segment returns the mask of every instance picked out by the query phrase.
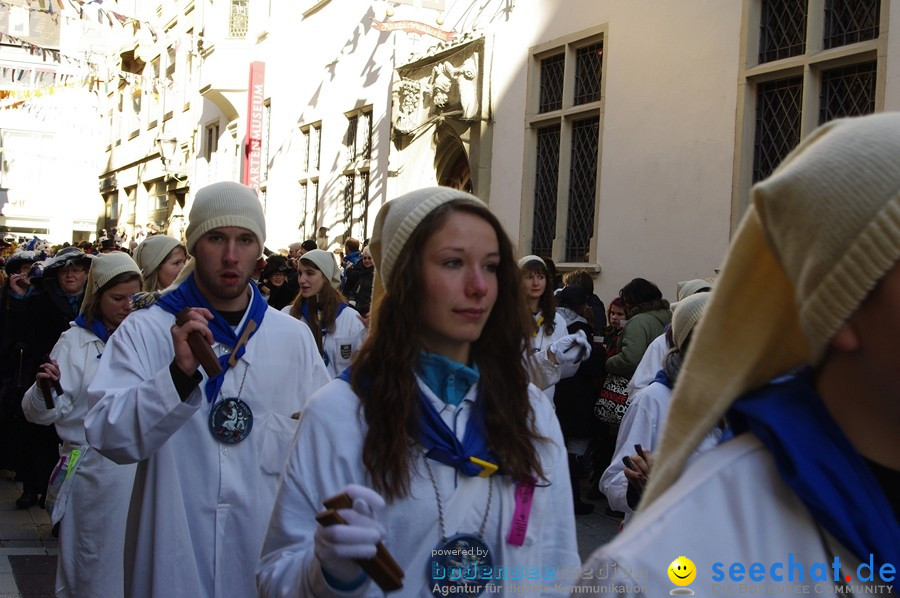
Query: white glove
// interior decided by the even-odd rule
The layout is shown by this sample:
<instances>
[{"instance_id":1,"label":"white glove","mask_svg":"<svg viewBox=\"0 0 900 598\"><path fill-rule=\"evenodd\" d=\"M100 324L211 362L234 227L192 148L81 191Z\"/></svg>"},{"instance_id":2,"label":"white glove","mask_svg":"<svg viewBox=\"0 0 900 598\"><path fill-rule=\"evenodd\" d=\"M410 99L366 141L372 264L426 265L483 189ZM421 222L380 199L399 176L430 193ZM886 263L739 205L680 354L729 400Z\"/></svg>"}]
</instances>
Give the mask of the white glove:
<instances>
[{"instance_id":1,"label":"white glove","mask_svg":"<svg viewBox=\"0 0 900 598\"><path fill-rule=\"evenodd\" d=\"M552 343L549 348L560 365L577 363L589 357L592 349L591 345L583 331L580 330L576 332L565 336Z\"/></svg>"},{"instance_id":2,"label":"white glove","mask_svg":"<svg viewBox=\"0 0 900 598\"><path fill-rule=\"evenodd\" d=\"M386 535L386 530L374 517L374 511L385 506L385 500L373 490L362 486L351 484L342 489L352 498L353 509L339 509L338 514L347 521L346 525L319 526L316 530L314 540L314 552L324 572L339 581L350 583L360 577L361 569L354 560L374 558L376 551L376 545Z\"/></svg>"}]
</instances>

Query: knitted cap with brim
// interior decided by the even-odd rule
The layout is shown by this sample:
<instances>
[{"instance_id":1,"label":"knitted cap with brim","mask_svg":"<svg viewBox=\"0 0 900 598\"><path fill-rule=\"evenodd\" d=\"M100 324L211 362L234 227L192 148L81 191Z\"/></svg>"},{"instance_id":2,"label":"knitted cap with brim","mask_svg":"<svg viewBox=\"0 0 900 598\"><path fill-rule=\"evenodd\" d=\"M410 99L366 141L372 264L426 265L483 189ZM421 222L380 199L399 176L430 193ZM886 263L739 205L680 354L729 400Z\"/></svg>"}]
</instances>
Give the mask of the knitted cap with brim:
<instances>
[{"instance_id":1,"label":"knitted cap with brim","mask_svg":"<svg viewBox=\"0 0 900 598\"><path fill-rule=\"evenodd\" d=\"M89 305L91 298L116 276L125 273L134 273L140 276L141 272L134 260L127 254L123 252L113 252L106 254L101 254L94 257L88 274L84 298L82 304L82 313L85 306Z\"/></svg>"},{"instance_id":2,"label":"knitted cap with brim","mask_svg":"<svg viewBox=\"0 0 900 598\"><path fill-rule=\"evenodd\" d=\"M134 252L134 260L140 268L142 274L145 278L151 275L164 261L171 251L180 245L179 241L171 237L164 235L154 235L146 239L138 245Z\"/></svg>"},{"instance_id":3,"label":"knitted cap with brim","mask_svg":"<svg viewBox=\"0 0 900 598\"><path fill-rule=\"evenodd\" d=\"M678 479L688 457L738 397L804 364L818 365L832 337L900 258L900 113L886 113L830 122L813 132L784 161L771 177L752 188L752 203L733 240L704 315L693 334L690 351L680 372L653 472L641 508L647 507Z\"/></svg>"},{"instance_id":4,"label":"knitted cap with brim","mask_svg":"<svg viewBox=\"0 0 900 598\"><path fill-rule=\"evenodd\" d=\"M325 278L331 285L336 287L340 282L340 272L333 254L324 250L316 249L307 252L299 258L301 262L307 261L313 264L323 274Z\"/></svg>"},{"instance_id":5,"label":"knitted cap with brim","mask_svg":"<svg viewBox=\"0 0 900 598\"><path fill-rule=\"evenodd\" d=\"M189 224L186 230L186 245L188 253L192 254L196 242L206 233L216 228L225 227L238 227L248 229L257 237L261 257L264 248L266 236L266 226L265 215L256 192L251 188L235 182L226 181L211 184L200 189L195 195L189 216Z\"/></svg>"},{"instance_id":6,"label":"knitted cap with brim","mask_svg":"<svg viewBox=\"0 0 900 598\"><path fill-rule=\"evenodd\" d=\"M429 187L407 193L385 203L377 214L369 247L377 269L373 281L373 306L378 304L391 277L395 263L412 233L425 217L440 206L453 200L465 200L483 207L487 207L481 200L470 194L447 187Z\"/></svg>"}]
</instances>

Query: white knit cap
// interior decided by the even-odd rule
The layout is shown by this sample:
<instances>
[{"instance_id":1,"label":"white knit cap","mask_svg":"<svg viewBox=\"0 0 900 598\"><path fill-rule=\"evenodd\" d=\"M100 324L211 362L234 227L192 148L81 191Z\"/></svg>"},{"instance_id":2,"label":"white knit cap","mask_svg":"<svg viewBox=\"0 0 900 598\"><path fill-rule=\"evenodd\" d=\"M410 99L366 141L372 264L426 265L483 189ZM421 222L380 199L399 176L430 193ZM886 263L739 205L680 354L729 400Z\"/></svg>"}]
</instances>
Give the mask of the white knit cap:
<instances>
[{"instance_id":1,"label":"white knit cap","mask_svg":"<svg viewBox=\"0 0 900 598\"><path fill-rule=\"evenodd\" d=\"M783 162L771 177L752 188L752 204L736 233L702 319L694 333L689 351L674 390L670 412L643 505L651 503L679 477L685 462L706 433L741 395L805 364L816 365L821 361L831 339L900 257L900 113L885 113L833 121L812 132Z\"/></svg>"},{"instance_id":2,"label":"white knit cap","mask_svg":"<svg viewBox=\"0 0 900 598\"><path fill-rule=\"evenodd\" d=\"M155 235L149 237L139 244L134 253L134 260L140 268L142 274L145 278L151 275L164 261L171 251L180 245L179 241L171 237L164 235Z\"/></svg>"},{"instance_id":3,"label":"white knit cap","mask_svg":"<svg viewBox=\"0 0 900 598\"><path fill-rule=\"evenodd\" d=\"M527 263L534 261L539 261L546 269L546 264L544 260L540 257L536 255L527 255L523 257L518 261L518 266L521 270Z\"/></svg>"},{"instance_id":4,"label":"white knit cap","mask_svg":"<svg viewBox=\"0 0 900 598\"><path fill-rule=\"evenodd\" d=\"M672 334L675 345L679 350L683 350L685 342L696 324L698 323L704 311L710 295L709 293L695 293L672 305L673 312L672 323Z\"/></svg>"},{"instance_id":5,"label":"white knit cap","mask_svg":"<svg viewBox=\"0 0 900 598\"><path fill-rule=\"evenodd\" d=\"M87 279L84 298L82 304L82 311L89 303L92 296L98 292L115 277L124 273L134 273L140 276L141 272L134 260L126 253L117 251L94 256Z\"/></svg>"},{"instance_id":6,"label":"white knit cap","mask_svg":"<svg viewBox=\"0 0 900 598\"><path fill-rule=\"evenodd\" d=\"M714 284L704 279L693 279L691 280L681 281L676 284L676 301L680 301L704 289L711 290Z\"/></svg>"},{"instance_id":7,"label":"white knit cap","mask_svg":"<svg viewBox=\"0 0 900 598\"><path fill-rule=\"evenodd\" d=\"M195 195L189 217L189 224L186 230L187 251L192 254L196 243L202 235L216 228L225 227L238 227L250 230L257 237L261 256L264 247L266 236L266 223L264 213L256 192L251 188L235 182L226 181L211 184L200 189Z\"/></svg>"},{"instance_id":8,"label":"white knit cap","mask_svg":"<svg viewBox=\"0 0 900 598\"><path fill-rule=\"evenodd\" d=\"M384 204L377 214L369 247L376 266L376 273L373 283L373 300L381 295L388 284L395 263L411 234L425 217L440 206L450 201L460 199L486 207L482 201L473 195L448 187L428 187L404 194Z\"/></svg>"},{"instance_id":9,"label":"white knit cap","mask_svg":"<svg viewBox=\"0 0 900 598\"><path fill-rule=\"evenodd\" d=\"M318 270L322 272L326 280L336 287L340 282L340 272L333 254L324 250L316 249L307 252L299 258L301 262L308 261L315 265Z\"/></svg>"}]
</instances>

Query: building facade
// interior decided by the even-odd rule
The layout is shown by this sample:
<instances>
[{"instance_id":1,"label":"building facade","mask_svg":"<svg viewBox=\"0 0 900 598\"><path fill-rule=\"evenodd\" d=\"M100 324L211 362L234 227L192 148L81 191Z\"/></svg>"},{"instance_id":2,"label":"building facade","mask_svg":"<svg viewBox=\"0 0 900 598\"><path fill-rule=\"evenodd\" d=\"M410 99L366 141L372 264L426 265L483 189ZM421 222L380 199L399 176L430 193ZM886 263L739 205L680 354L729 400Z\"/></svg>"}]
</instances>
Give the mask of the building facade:
<instances>
[{"instance_id":1,"label":"building facade","mask_svg":"<svg viewBox=\"0 0 900 598\"><path fill-rule=\"evenodd\" d=\"M107 115L112 127L106 168L101 174L110 222L161 227L178 236L195 187L221 179L239 180L258 188L267 212L270 250L310 237L334 250L348 237L368 238L377 208L392 196L426 185L449 185L471 191L488 202L524 254L551 256L561 269L585 268L598 274L598 294L607 302L633 276L653 280L672 299L676 280L712 276L747 205L751 183L767 175L802 137L830 118L900 108L900 66L896 63L900 14L886 0L689 0L673 3L644 0L486 0L476 3L447 0L371 1L173 0L132 5L156 31L121 49L122 68L163 83L157 98L143 82L138 90L126 77L109 93Z\"/></svg>"}]
</instances>

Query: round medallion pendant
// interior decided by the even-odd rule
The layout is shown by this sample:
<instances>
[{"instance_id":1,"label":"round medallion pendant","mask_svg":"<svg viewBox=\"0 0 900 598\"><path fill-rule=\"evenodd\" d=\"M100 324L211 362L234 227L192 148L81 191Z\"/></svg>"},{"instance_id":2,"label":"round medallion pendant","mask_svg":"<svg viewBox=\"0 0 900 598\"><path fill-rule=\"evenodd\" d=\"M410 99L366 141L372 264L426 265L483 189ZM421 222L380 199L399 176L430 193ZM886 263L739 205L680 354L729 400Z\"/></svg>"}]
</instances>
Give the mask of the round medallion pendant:
<instances>
[{"instance_id":1,"label":"round medallion pendant","mask_svg":"<svg viewBox=\"0 0 900 598\"><path fill-rule=\"evenodd\" d=\"M249 436L253 423L253 414L248 404L237 398L227 398L215 404L209 415L208 423L210 432L215 439L223 443L234 444L241 442Z\"/></svg>"},{"instance_id":2,"label":"round medallion pendant","mask_svg":"<svg viewBox=\"0 0 900 598\"><path fill-rule=\"evenodd\" d=\"M450 594L475 598L483 593L486 583L492 579L493 571L493 562L488 545L477 535L461 533L453 536L437 545L428 564L427 579L433 595L437 597L444 597Z\"/></svg>"}]
</instances>

